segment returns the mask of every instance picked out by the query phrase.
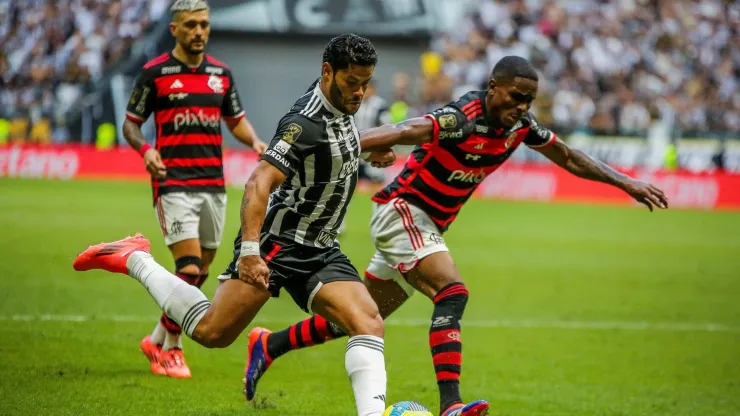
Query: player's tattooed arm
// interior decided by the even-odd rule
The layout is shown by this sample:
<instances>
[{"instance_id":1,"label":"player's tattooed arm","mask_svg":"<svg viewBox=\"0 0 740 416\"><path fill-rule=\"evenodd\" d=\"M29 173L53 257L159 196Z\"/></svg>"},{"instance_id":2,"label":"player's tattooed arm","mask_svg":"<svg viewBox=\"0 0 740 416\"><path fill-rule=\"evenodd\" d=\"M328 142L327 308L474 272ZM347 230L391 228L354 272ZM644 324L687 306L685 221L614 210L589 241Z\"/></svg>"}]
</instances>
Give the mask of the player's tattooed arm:
<instances>
[{"instance_id":1,"label":"player's tattooed arm","mask_svg":"<svg viewBox=\"0 0 740 416\"><path fill-rule=\"evenodd\" d=\"M652 211L654 206L660 208L668 208L668 203L663 191L652 185L632 178L615 170L605 163L594 158L577 149L572 148L558 139L552 145L535 149L555 163L569 172L579 177L608 184L620 188L639 202L645 205Z\"/></svg>"},{"instance_id":2,"label":"player's tattooed arm","mask_svg":"<svg viewBox=\"0 0 740 416\"><path fill-rule=\"evenodd\" d=\"M288 176L269 162L262 160L250 177L246 185L241 207L242 250L239 259L239 279L263 290L267 290L269 286L269 270L259 252L259 240L270 195Z\"/></svg>"},{"instance_id":3,"label":"player's tattooed arm","mask_svg":"<svg viewBox=\"0 0 740 416\"><path fill-rule=\"evenodd\" d=\"M128 119L125 119L123 125L123 133L124 137L129 144L139 153L141 149L146 143L146 141L141 130L141 126L138 124Z\"/></svg>"},{"instance_id":4,"label":"player's tattooed arm","mask_svg":"<svg viewBox=\"0 0 740 416\"><path fill-rule=\"evenodd\" d=\"M246 185L241 207L242 241L259 241L262 227L270 195L288 176L269 162L262 160L251 175Z\"/></svg>"},{"instance_id":5,"label":"player's tattooed arm","mask_svg":"<svg viewBox=\"0 0 740 416\"><path fill-rule=\"evenodd\" d=\"M382 151L391 149L394 145L417 145L432 141L434 133L434 124L429 118L425 117L414 118L395 124L390 124L361 131L360 138L362 152Z\"/></svg>"},{"instance_id":6,"label":"player's tattooed arm","mask_svg":"<svg viewBox=\"0 0 740 416\"><path fill-rule=\"evenodd\" d=\"M123 134L126 141L140 154L142 149L146 144L140 125L133 121L126 119L123 124ZM161 158L161 156L157 150L153 148L149 148L142 156L143 156L146 168L152 177L162 179L166 177L166 167Z\"/></svg>"}]
</instances>

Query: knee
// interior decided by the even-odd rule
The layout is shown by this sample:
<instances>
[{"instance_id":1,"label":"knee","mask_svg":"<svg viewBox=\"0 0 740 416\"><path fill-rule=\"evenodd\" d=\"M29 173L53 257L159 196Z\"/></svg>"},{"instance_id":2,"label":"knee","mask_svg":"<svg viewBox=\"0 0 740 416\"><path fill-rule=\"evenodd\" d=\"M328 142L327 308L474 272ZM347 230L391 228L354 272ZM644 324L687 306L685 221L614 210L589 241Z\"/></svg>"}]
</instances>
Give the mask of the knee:
<instances>
[{"instance_id":1,"label":"knee","mask_svg":"<svg viewBox=\"0 0 740 416\"><path fill-rule=\"evenodd\" d=\"M349 323L347 330L349 336L366 335L370 335L382 338L384 337L384 322L376 306L375 307L357 315L353 321Z\"/></svg>"},{"instance_id":2,"label":"knee","mask_svg":"<svg viewBox=\"0 0 740 416\"><path fill-rule=\"evenodd\" d=\"M444 307L450 309L450 312L462 314L465 308L469 298L469 293L464 283L462 282L454 282L442 288L432 299L436 307Z\"/></svg>"},{"instance_id":3,"label":"knee","mask_svg":"<svg viewBox=\"0 0 740 416\"><path fill-rule=\"evenodd\" d=\"M193 334L193 339L203 346L210 349L217 348L225 348L231 345L235 341L237 337L229 333L222 328L220 328L201 323L199 323Z\"/></svg>"},{"instance_id":4,"label":"knee","mask_svg":"<svg viewBox=\"0 0 740 416\"><path fill-rule=\"evenodd\" d=\"M175 262L176 272L177 276L192 285L198 285L198 281L202 272L202 265L200 257L195 256L184 256L179 258Z\"/></svg>"}]
</instances>

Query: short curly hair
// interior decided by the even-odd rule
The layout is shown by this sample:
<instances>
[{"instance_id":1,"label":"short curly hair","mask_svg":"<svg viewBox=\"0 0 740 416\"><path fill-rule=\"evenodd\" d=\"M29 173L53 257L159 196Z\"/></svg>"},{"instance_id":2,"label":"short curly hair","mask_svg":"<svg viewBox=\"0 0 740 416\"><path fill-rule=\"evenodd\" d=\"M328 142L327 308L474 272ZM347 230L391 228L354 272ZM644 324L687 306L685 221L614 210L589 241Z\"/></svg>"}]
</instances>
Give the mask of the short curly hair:
<instances>
[{"instance_id":1,"label":"short curly hair","mask_svg":"<svg viewBox=\"0 0 740 416\"><path fill-rule=\"evenodd\" d=\"M365 66L373 66L377 64L378 57L374 46L368 39L352 33L346 33L331 39L327 45L323 54L323 62L329 63L334 71L344 70L348 68L350 64Z\"/></svg>"}]
</instances>

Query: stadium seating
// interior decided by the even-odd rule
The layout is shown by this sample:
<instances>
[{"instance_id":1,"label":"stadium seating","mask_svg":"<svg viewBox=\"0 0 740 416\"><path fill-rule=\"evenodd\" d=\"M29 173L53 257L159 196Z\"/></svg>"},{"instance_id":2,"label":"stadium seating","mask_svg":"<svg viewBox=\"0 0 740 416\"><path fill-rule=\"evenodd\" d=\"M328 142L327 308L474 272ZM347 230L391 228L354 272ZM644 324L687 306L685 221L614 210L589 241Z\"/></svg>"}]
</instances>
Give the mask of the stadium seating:
<instances>
[{"instance_id":1,"label":"stadium seating","mask_svg":"<svg viewBox=\"0 0 740 416\"><path fill-rule=\"evenodd\" d=\"M713 133L720 135L740 131L740 44L736 41L740 35L740 3L717 0L680 1L627 0L612 1L574 0L552 1L538 0L480 1L454 31L436 34L429 52L445 60L441 65L428 54L422 58L426 80L422 88L422 107L433 107L438 103L485 84L493 64L505 55L519 55L530 59L541 72L540 92L534 108L539 119L561 131L583 129L606 134L631 134L645 132L653 118L661 116L675 119L684 135Z\"/></svg>"},{"instance_id":2,"label":"stadium seating","mask_svg":"<svg viewBox=\"0 0 740 416\"><path fill-rule=\"evenodd\" d=\"M54 139L64 141L64 129L56 128L60 117L82 96L88 84L100 78L105 71L125 56L135 40L144 35L169 7L170 0L18 0L10 2L0 2L0 119L0 142L19 140L46 143Z\"/></svg>"}]
</instances>

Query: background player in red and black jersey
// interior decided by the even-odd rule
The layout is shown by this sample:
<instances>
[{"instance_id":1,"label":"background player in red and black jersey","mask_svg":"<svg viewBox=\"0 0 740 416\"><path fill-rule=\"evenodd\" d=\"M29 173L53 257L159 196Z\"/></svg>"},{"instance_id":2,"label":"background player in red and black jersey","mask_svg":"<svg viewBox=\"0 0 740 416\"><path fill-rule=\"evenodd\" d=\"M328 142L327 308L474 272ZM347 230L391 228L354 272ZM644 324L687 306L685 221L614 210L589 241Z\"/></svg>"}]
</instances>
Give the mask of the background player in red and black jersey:
<instances>
[{"instance_id":1,"label":"background player in red and black jersey","mask_svg":"<svg viewBox=\"0 0 740 416\"><path fill-rule=\"evenodd\" d=\"M225 219L226 197L223 172L221 122L222 118L235 138L262 155L266 147L259 139L245 116L231 72L227 66L204 53L210 32L208 4L202 0L177 0L171 8L173 14L170 30L177 42L173 52L163 54L145 65L131 94L123 129L126 140L143 156L146 168L151 173L155 210L164 238L174 257L177 276L198 288L203 284L222 238ZM163 313L153 333L142 340L140 347L150 361L152 372L180 378L192 376L182 354L181 327ZM140 127L153 112L157 130L156 147L150 147L145 141Z\"/></svg>"},{"instance_id":2,"label":"background player in red and black jersey","mask_svg":"<svg viewBox=\"0 0 740 416\"><path fill-rule=\"evenodd\" d=\"M504 163L522 143L538 151L561 167L580 177L616 186L650 208L667 208L667 201L662 191L649 184L630 178L560 141L554 133L539 124L529 110L538 88L538 74L526 59L510 55L495 64L487 91L471 91L458 100L423 117L411 119L395 125L387 125L362 132L363 150L384 150L396 145L417 145L404 169L392 183L374 196L376 205L371 224L371 232L377 251L366 271L366 285L378 305L382 316L386 317L402 305L416 289L432 300L434 304L429 340L440 393L440 414L444 416L467 416L488 414L488 403L481 401L463 404L459 390L462 356L460 325L469 294L442 237L465 203L483 179ZM317 332L316 328L326 327L326 321L321 316L315 316L279 332L272 333L267 340L267 352L270 361L291 350L318 344L341 334L339 330L323 331L324 337L304 336Z\"/></svg>"}]
</instances>

